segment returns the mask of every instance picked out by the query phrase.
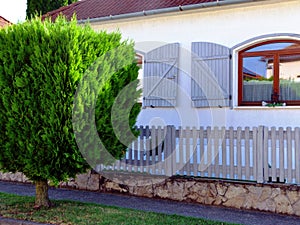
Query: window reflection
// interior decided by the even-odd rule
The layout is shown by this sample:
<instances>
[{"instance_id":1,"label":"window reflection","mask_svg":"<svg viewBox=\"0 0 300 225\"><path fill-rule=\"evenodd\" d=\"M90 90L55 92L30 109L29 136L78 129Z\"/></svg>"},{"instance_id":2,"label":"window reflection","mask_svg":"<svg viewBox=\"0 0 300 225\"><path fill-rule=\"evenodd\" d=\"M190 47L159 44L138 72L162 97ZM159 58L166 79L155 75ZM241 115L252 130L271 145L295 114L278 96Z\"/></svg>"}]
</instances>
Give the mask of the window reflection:
<instances>
[{"instance_id":1,"label":"window reflection","mask_svg":"<svg viewBox=\"0 0 300 225\"><path fill-rule=\"evenodd\" d=\"M300 98L300 54L296 54L298 55L288 55L280 56L280 72L279 76L280 88L280 98L283 100L299 100Z\"/></svg>"},{"instance_id":2,"label":"window reflection","mask_svg":"<svg viewBox=\"0 0 300 225\"><path fill-rule=\"evenodd\" d=\"M240 60L239 71L239 105L261 105L263 101L271 103L289 103L286 105L300 105L300 44L296 41L279 41L269 42L260 45L256 45L239 53Z\"/></svg>"},{"instance_id":3,"label":"window reflection","mask_svg":"<svg viewBox=\"0 0 300 225\"><path fill-rule=\"evenodd\" d=\"M265 101L269 99L273 91L273 68L272 57L248 57L243 59L243 101L258 102Z\"/></svg>"},{"instance_id":4,"label":"window reflection","mask_svg":"<svg viewBox=\"0 0 300 225\"><path fill-rule=\"evenodd\" d=\"M247 52L267 51L278 50L289 49L296 48L300 48L300 44L296 43L286 42L275 42L277 43L273 43L262 45L260 45L256 47L254 47L246 51Z\"/></svg>"}]
</instances>

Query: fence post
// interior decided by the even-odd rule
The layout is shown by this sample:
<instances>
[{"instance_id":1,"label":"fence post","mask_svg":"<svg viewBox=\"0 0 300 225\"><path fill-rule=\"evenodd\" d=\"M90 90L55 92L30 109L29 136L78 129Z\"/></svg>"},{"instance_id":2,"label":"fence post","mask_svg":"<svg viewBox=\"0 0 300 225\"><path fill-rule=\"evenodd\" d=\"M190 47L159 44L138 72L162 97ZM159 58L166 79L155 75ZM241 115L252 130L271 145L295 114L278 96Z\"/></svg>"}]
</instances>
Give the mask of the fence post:
<instances>
[{"instance_id":1,"label":"fence post","mask_svg":"<svg viewBox=\"0 0 300 225\"><path fill-rule=\"evenodd\" d=\"M257 152L256 157L257 155L257 161L256 159L257 165L255 166L257 166L256 170L257 176L257 183L263 183L264 181L264 170L263 166L264 162L264 128L263 126L259 126L258 128L258 132L256 133L257 137L257 147L256 145ZM254 136L254 133L253 134Z\"/></svg>"}]
</instances>

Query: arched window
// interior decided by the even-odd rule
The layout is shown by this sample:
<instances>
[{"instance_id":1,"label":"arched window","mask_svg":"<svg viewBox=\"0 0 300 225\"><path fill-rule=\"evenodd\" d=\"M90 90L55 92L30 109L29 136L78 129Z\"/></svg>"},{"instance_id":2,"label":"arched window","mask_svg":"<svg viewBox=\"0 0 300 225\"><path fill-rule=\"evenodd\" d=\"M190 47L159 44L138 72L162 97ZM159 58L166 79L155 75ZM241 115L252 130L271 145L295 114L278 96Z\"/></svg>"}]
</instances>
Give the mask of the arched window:
<instances>
[{"instance_id":1,"label":"arched window","mask_svg":"<svg viewBox=\"0 0 300 225\"><path fill-rule=\"evenodd\" d=\"M300 41L292 40L276 40L272 41L267 41L249 47L239 52L239 77L238 84L239 82L238 104L241 106L251 106L262 105L263 102L280 105L300 105Z\"/></svg>"}]
</instances>

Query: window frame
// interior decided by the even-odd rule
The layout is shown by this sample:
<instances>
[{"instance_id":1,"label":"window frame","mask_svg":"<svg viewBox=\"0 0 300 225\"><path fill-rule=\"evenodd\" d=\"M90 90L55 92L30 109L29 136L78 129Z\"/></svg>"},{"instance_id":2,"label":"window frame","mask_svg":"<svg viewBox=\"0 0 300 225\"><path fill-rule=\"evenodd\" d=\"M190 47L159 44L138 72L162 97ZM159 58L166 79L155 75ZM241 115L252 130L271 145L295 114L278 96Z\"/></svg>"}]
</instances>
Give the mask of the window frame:
<instances>
[{"instance_id":1,"label":"window frame","mask_svg":"<svg viewBox=\"0 0 300 225\"><path fill-rule=\"evenodd\" d=\"M248 101L243 101L243 80L244 82L243 73L243 60L245 57L266 56L270 56L274 57L273 66L274 66L273 71L274 76L273 85L273 93L279 93L280 86L279 82L280 78L280 72L279 70L280 64L279 60L281 55L291 55L300 54L300 47L295 49L268 50L248 52L247 51L256 47L257 47L269 44L280 43L284 43L288 42L289 43L300 44L300 40L286 39L281 39L277 40L270 40L257 43L250 46L238 52L238 106L261 106L263 102L259 101L252 102ZM289 106L300 106L300 99L298 100L282 100Z\"/></svg>"}]
</instances>

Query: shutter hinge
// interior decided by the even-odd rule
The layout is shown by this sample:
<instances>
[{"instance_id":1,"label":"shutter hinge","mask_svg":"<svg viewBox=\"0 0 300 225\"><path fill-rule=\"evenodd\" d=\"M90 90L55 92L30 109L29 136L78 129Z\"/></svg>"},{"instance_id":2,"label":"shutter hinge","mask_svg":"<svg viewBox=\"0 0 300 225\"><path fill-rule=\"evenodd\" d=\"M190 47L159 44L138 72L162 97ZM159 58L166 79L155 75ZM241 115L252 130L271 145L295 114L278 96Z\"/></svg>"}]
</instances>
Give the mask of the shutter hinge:
<instances>
[{"instance_id":1,"label":"shutter hinge","mask_svg":"<svg viewBox=\"0 0 300 225\"><path fill-rule=\"evenodd\" d=\"M230 93L229 98L229 100L232 100L232 95Z\"/></svg>"},{"instance_id":2,"label":"shutter hinge","mask_svg":"<svg viewBox=\"0 0 300 225\"><path fill-rule=\"evenodd\" d=\"M229 59L232 59L232 54L230 54L229 57Z\"/></svg>"}]
</instances>

